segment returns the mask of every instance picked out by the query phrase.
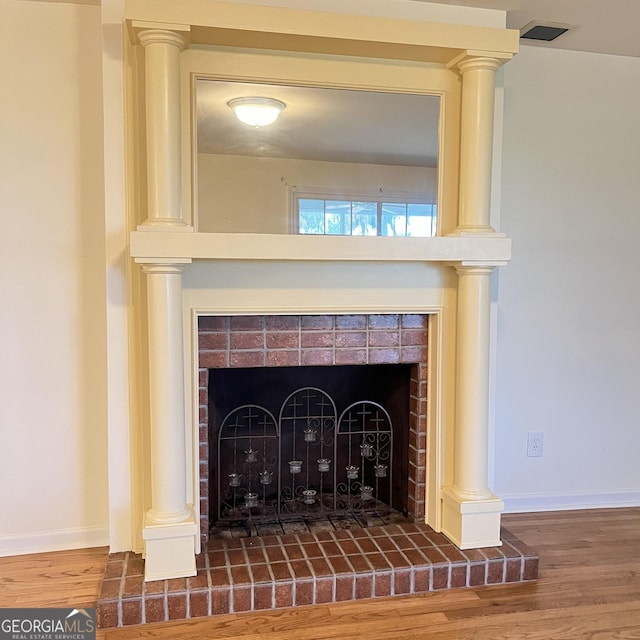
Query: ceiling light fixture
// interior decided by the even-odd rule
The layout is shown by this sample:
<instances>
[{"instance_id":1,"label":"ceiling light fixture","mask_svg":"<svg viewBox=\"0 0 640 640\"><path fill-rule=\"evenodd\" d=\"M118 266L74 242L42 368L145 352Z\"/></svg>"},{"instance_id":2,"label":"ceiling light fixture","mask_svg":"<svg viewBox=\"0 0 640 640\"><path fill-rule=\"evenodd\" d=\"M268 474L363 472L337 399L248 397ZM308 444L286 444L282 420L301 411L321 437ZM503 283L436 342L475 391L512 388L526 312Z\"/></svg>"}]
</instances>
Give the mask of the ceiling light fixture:
<instances>
[{"instance_id":1,"label":"ceiling light fixture","mask_svg":"<svg viewBox=\"0 0 640 640\"><path fill-rule=\"evenodd\" d=\"M234 112L237 118L246 125L258 127L267 126L275 122L279 115L286 107L285 103L275 99L266 97L242 97L230 100L227 104Z\"/></svg>"}]
</instances>

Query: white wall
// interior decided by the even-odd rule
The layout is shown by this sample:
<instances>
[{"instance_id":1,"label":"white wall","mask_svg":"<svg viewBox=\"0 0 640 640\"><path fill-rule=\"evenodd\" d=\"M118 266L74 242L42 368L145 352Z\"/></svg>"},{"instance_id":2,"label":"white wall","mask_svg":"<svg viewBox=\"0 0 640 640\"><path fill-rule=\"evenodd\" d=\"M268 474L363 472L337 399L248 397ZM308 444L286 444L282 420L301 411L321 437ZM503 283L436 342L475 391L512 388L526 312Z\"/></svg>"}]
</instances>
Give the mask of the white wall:
<instances>
[{"instance_id":1,"label":"white wall","mask_svg":"<svg viewBox=\"0 0 640 640\"><path fill-rule=\"evenodd\" d=\"M437 169L433 168L347 163L209 154L200 153L198 157L198 230L202 232L290 233L290 200L292 188L332 189L336 193L368 195L383 190L388 193L419 193L435 199L437 192Z\"/></svg>"},{"instance_id":2,"label":"white wall","mask_svg":"<svg viewBox=\"0 0 640 640\"><path fill-rule=\"evenodd\" d=\"M630 504L640 504L640 468L637 461L640 444L640 289L637 281L640 228L640 59L523 47L519 55L505 67L505 104L501 218L501 229L513 238L513 260L499 275L496 413L495 492L506 500L508 511ZM544 431L544 457L526 458L527 431Z\"/></svg>"},{"instance_id":3,"label":"white wall","mask_svg":"<svg viewBox=\"0 0 640 640\"><path fill-rule=\"evenodd\" d=\"M0 76L3 82L0 109L0 373L0 555L48 549L107 544L105 297L104 214L103 210L100 6L1 0L0 5Z\"/></svg>"}]
</instances>

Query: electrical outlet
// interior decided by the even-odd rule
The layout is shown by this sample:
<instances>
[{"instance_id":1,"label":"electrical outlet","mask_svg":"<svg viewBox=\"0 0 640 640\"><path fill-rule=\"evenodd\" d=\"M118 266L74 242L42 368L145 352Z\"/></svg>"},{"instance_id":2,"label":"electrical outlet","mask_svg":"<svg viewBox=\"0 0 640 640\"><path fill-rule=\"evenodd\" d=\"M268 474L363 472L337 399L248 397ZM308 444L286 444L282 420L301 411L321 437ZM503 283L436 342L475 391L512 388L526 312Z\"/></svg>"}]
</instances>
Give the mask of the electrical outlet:
<instances>
[{"instance_id":1,"label":"electrical outlet","mask_svg":"<svg viewBox=\"0 0 640 640\"><path fill-rule=\"evenodd\" d=\"M527 457L543 457L543 440L544 436L543 432L528 432L527 437Z\"/></svg>"}]
</instances>

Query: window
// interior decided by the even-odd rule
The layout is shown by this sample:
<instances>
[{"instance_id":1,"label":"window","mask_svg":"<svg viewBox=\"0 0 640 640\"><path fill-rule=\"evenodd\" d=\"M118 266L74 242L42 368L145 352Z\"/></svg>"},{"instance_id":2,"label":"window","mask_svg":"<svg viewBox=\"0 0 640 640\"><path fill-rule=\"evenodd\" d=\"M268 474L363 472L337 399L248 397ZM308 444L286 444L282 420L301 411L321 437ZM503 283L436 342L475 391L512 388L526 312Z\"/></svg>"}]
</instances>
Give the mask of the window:
<instances>
[{"instance_id":1,"label":"window","mask_svg":"<svg viewBox=\"0 0 640 640\"><path fill-rule=\"evenodd\" d=\"M368 197L364 199L331 199L296 195L294 199L297 216L297 233L303 234L370 236L396 236L425 237L434 236L436 232L436 205L418 197L400 199L385 195L379 198Z\"/></svg>"}]
</instances>

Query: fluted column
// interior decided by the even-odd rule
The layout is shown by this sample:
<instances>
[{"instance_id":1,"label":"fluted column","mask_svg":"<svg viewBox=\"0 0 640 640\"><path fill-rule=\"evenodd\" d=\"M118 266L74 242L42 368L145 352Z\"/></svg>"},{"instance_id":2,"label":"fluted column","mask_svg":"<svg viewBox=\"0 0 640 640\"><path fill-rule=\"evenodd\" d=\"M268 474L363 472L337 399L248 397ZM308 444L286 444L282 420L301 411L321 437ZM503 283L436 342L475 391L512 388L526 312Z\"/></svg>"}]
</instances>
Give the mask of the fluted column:
<instances>
[{"instance_id":1,"label":"fluted column","mask_svg":"<svg viewBox=\"0 0 640 640\"><path fill-rule=\"evenodd\" d=\"M171 231L191 229L182 216L181 134L180 53L186 45L186 29L159 27L139 29L137 33L139 42L144 48L145 78L146 151L147 169L147 194L148 204L147 219L140 228L166 228Z\"/></svg>"}]
</instances>

